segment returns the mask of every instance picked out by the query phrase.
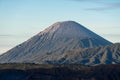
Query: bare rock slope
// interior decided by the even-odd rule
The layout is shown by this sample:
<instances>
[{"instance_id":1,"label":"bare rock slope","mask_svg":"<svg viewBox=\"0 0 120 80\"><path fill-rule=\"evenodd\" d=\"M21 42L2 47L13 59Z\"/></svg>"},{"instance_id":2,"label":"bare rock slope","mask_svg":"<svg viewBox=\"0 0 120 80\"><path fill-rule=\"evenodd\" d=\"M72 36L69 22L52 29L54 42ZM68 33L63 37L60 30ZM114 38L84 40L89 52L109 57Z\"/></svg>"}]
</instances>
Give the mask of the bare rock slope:
<instances>
[{"instance_id":1,"label":"bare rock slope","mask_svg":"<svg viewBox=\"0 0 120 80\"><path fill-rule=\"evenodd\" d=\"M89 30L83 26L73 21L65 21L63 22L59 22L55 23L43 31L32 37L32 38L17 46L0 56L0 63L11 63L15 62L22 63L38 63L45 64L56 63L54 64L68 63L89 64L95 64L98 58L99 59L101 59L99 63L100 64L101 62L105 63L104 56L102 57L104 58L100 58L100 56L101 55L105 55L109 54L109 53L109 49L108 52L104 52L107 50L105 47L106 50L101 46L112 45L112 43L101 37L93 32ZM72 50L81 50L78 52L82 53L77 55L76 51L75 52L75 54L67 51L72 51ZM114 50L110 52L113 58L113 54ZM103 54L98 51L101 49L100 51L102 52L103 51L104 53ZM97 53L101 54L99 55L97 56L96 57ZM120 54L116 53L118 56L119 58L119 55ZM115 50L119 52L119 50L116 50L115 48ZM81 55L85 55L86 56L81 56ZM119 59L117 59L118 61L119 63ZM89 56L91 55L92 57ZM100 47L98 48L96 47ZM114 49L114 47L112 48ZM116 62L115 60L114 62ZM86 61L87 60L89 61Z\"/></svg>"}]
</instances>

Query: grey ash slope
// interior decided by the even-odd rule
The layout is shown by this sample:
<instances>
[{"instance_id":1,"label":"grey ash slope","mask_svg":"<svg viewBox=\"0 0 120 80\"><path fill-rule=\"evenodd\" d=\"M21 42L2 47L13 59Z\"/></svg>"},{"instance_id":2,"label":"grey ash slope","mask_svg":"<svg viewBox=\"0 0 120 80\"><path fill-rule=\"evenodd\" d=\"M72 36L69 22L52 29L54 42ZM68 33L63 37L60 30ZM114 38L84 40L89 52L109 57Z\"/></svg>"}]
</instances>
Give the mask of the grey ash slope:
<instances>
[{"instance_id":1,"label":"grey ash slope","mask_svg":"<svg viewBox=\"0 0 120 80\"><path fill-rule=\"evenodd\" d=\"M99 36L93 32L89 30L81 25L73 21L65 21L63 22L58 22L52 25L43 31L33 37L25 42L19 45L12 49L0 56L0 62L3 63L15 62L19 62L24 63L22 62L41 63L51 63L51 61L55 62L54 59L56 60L60 57L59 56L63 55L64 52L70 50L81 48L91 48L103 46L107 45L112 44L112 43Z\"/></svg>"},{"instance_id":2,"label":"grey ash slope","mask_svg":"<svg viewBox=\"0 0 120 80\"><path fill-rule=\"evenodd\" d=\"M70 63L68 64L73 63L74 65L74 63L89 65L105 64L120 64L120 43L115 43L117 44L113 44L99 47L93 48L80 49L76 49L64 52L61 56L60 55L56 63L59 61L61 61L61 63Z\"/></svg>"}]
</instances>

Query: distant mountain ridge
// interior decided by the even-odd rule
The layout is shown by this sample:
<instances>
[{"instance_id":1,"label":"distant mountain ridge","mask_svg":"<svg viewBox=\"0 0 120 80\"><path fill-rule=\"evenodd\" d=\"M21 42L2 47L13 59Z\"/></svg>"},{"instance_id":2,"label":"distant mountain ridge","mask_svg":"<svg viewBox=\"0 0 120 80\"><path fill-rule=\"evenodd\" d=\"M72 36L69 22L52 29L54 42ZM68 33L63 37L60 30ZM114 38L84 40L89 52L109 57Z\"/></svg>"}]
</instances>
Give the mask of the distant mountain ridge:
<instances>
[{"instance_id":1,"label":"distant mountain ridge","mask_svg":"<svg viewBox=\"0 0 120 80\"><path fill-rule=\"evenodd\" d=\"M64 22L59 22L55 23L43 31L32 37L32 38L17 46L0 56L0 63L14 63L12 62L21 63L31 63L48 64L58 64L67 63L71 64L75 63L78 64L82 64L86 65L88 64L93 65L97 64L106 63L103 59L103 61L99 60L100 61L99 63L93 62L97 59L100 59L98 54L93 51L96 51L96 47L100 47L102 51L101 52L105 50L102 50L102 45L103 47L108 45L112 45L112 43L103 38L81 25L76 22L72 21L62 21ZM80 53L85 53L77 55L80 57L76 57L76 51L73 50L77 50L78 48L80 51ZM92 58L88 56L91 55L92 56L98 55L98 58L97 56L91 59L89 58ZM73 53L69 53L66 51L74 51ZM83 56L79 56L84 54L89 54L89 55ZM119 48L116 49L118 49L118 53L115 54L119 54ZM109 54L113 54L112 50ZM83 62L87 59L88 61ZM72 58L69 57L72 55ZM119 63L119 59L117 59L118 61ZM113 61L116 63L118 62ZM92 49L92 54L91 52ZM74 53L75 51L75 55ZM81 61L82 59L83 61ZM114 44L113 45L114 47ZM94 52L94 55L93 54ZM76 59L77 58L79 59ZM94 61L91 61L92 60ZM111 61L112 63L112 60Z\"/></svg>"}]
</instances>

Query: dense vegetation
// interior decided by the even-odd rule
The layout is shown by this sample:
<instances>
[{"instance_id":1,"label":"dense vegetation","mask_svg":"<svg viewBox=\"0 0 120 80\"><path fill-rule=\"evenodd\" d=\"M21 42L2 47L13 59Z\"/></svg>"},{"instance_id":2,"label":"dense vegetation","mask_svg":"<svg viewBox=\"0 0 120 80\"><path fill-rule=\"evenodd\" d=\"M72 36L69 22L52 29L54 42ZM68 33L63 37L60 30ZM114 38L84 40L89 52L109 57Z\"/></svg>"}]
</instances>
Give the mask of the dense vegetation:
<instances>
[{"instance_id":1,"label":"dense vegetation","mask_svg":"<svg viewBox=\"0 0 120 80\"><path fill-rule=\"evenodd\" d=\"M85 66L74 64L68 64L54 65L50 64L52 65L43 64L45 65L35 64L19 64L13 63L15 64L0 64L0 80L120 80L120 65L115 64L113 65L106 65L90 66Z\"/></svg>"}]
</instances>

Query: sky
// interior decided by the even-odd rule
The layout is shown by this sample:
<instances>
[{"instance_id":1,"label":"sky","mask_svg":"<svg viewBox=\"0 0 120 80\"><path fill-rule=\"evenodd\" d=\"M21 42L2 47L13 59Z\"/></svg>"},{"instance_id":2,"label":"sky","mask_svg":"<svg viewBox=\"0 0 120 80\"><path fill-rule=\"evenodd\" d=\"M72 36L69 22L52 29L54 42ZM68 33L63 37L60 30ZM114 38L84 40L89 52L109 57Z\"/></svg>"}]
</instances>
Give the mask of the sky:
<instances>
[{"instance_id":1,"label":"sky","mask_svg":"<svg viewBox=\"0 0 120 80\"><path fill-rule=\"evenodd\" d=\"M5 52L19 44L27 40L38 33L51 25L56 22L61 21L66 21L70 20L75 21L83 25L94 32L108 40L114 43L120 42L120 0L0 0L0 54Z\"/></svg>"}]
</instances>

